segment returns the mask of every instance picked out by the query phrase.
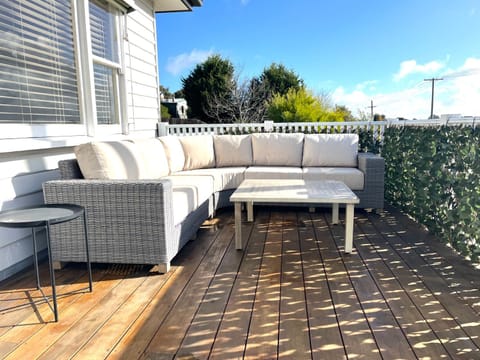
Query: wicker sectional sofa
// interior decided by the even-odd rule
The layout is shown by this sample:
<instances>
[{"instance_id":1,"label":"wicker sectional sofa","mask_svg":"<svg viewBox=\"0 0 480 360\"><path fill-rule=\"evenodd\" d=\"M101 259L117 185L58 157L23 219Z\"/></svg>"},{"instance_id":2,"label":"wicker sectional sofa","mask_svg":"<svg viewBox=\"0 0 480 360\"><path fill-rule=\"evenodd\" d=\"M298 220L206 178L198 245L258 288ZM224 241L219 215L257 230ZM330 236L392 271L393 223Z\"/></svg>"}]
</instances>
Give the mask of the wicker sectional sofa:
<instances>
[{"instance_id":1,"label":"wicker sectional sofa","mask_svg":"<svg viewBox=\"0 0 480 360\"><path fill-rule=\"evenodd\" d=\"M112 263L157 264L160 272L167 272L172 259L195 234L201 224L218 209L230 205L229 198L238 185L246 178L275 179L289 178L304 179L332 179L344 181L360 198L359 208L383 208L384 194L384 159L369 153L358 153L358 136L354 134L307 134L260 133L247 135L205 135L178 137L174 136L82 144L75 148L76 159L59 161L61 180L49 181L43 184L45 203L72 203L84 206L87 211L87 222L91 262ZM52 230L51 237L53 258L56 263L85 261L82 224L79 220L58 225Z\"/></svg>"}]
</instances>

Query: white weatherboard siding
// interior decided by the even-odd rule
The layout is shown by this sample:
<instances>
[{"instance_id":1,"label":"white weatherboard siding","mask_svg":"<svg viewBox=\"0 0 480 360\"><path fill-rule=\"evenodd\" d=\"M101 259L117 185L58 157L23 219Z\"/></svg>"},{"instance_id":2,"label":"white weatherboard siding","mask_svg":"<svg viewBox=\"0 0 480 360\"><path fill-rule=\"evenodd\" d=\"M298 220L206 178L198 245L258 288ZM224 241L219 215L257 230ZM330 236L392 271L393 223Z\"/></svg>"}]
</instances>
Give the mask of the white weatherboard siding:
<instances>
[{"instance_id":1,"label":"white weatherboard siding","mask_svg":"<svg viewBox=\"0 0 480 360\"><path fill-rule=\"evenodd\" d=\"M126 70L129 129L132 132L139 131L152 130L153 135L158 121L160 120L160 105L158 88L159 84L158 80L157 53L155 22L155 16L153 10L153 1L136 0L137 10L130 14L128 18L128 41L125 46L126 60L125 59Z\"/></svg>"},{"instance_id":2,"label":"white weatherboard siding","mask_svg":"<svg viewBox=\"0 0 480 360\"><path fill-rule=\"evenodd\" d=\"M57 169L59 160L73 157L73 145L94 140L86 136L78 136L78 131L73 131L71 138L62 131L62 137L57 137L52 126L48 126L49 131L32 132L30 127L23 124L3 124L0 134L0 211L43 203L42 182L60 177ZM125 79L126 83L128 127L130 137L150 137L155 135L157 123L160 119L157 66L155 19L152 0L135 0L136 10L129 14L127 19L128 39L124 41L125 61ZM23 230L0 228L0 281L31 264L32 249L31 230ZM42 248L45 247L43 231L38 231L38 238ZM117 139L122 136L101 136L99 131L99 136L102 140Z\"/></svg>"}]
</instances>

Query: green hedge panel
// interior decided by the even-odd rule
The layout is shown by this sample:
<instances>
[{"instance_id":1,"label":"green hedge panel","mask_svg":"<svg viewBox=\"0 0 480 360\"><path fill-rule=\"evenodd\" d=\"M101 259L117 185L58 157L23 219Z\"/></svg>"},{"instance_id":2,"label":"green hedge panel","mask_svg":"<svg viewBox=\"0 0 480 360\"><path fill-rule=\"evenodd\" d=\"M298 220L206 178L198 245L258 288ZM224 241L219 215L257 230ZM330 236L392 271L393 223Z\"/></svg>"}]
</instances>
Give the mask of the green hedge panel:
<instances>
[{"instance_id":1,"label":"green hedge panel","mask_svg":"<svg viewBox=\"0 0 480 360\"><path fill-rule=\"evenodd\" d=\"M479 261L480 253L480 128L443 126L445 127L390 127L385 130L382 149L382 154L386 162L386 200L391 204L401 209L421 223L427 226L430 231L438 235L460 252L475 262Z\"/></svg>"}]
</instances>

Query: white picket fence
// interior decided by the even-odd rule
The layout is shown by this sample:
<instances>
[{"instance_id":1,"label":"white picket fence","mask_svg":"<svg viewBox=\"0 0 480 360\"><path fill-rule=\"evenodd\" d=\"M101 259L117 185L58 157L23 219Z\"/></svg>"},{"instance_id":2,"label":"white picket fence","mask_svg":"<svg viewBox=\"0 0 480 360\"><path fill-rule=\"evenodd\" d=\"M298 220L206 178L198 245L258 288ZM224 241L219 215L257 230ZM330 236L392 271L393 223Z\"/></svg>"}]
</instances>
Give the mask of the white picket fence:
<instances>
[{"instance_id":1,"label":"white picket fence","mask_svg":"<svg viewBox=\"0 0 480 360\"><path fill-rule=\"evenodd\" d=\"M210 124L178 124L158 123L158 135L163 136L167 135L188 136L211 134L238 134L260 132L274 132L291 133L295 132L310 133L316 133L320 132L329 133L345 133L356 132L359 130L368 130L381 137L386 127L423 126L470 126L475 127L480 124L480 117L460 118L452 118L444 120L439 119L427 120L404 120L390 119L382 121L329 122L313 122L307 123L303 122L277 123L268 120L261 123Z\"/></svg>"}]
</instances>

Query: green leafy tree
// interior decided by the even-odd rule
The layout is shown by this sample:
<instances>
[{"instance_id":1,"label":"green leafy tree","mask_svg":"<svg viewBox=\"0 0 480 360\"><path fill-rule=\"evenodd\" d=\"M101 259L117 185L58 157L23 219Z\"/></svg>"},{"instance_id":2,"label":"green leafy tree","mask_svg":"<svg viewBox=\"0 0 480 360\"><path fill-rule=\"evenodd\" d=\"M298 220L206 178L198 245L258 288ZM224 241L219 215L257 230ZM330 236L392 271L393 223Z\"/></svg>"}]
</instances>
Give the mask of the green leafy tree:
<instances>
[{"instance_id":1,"label":"green leafy tree","mask_svg":"<svg viewBox=\"0 0 480 360\"><path fill-rule=\"evenodd\" d=\"M275 94L286 95L288 91L292 88L295 90L300 90L304 85L303 80L292 70L287 69L284 65L280 64L273 63L269 67L264 69L258 80L259 81L264 84L270 98Z\"/></svg>"},{"instance_id":2,"label":"green leafy tree","mask_svg":"<svg viewBox=\"0 0 480 360\"><path fill-rule=\"evenodd\" d=\"M218 119L213 118L206 113L205 108L209 98L215 97L220 98L229 96L234 74L234 67L230 61L221 57L220 55L211 55L205 62L198 64L186 78L182 78L182 82L183 86L182 91L189 107L189 113L190 117L194 117L207 122L218 122Z\"/></svg>"},{"instance_id":3,"label":"green leafy tree","mask_svg":"<svg viewBox=\"0 0 480 360\"><path fill-rule=\"evenodd\" d=\"M321 97L315 96L309 91L302 86L299 90L292 88L283 96L278 93L274 95L268 106L267 113L270 119L277 122L316 122L343 121L343 117L342 114L331 110L325 105L325 100Z\"/></svg>"},{"instance_id":4,"label":"green leafy tree","mask_svg":"<svg viewBox=\"0 0 480 360\"><path fill-rule=\"evenodd\" d=\"M356 121L356 119L353 115L352 113L346 106L342 105L336 105L335 108L335 112L339 114L343 119L343 121Z\"/></svg>"},{"instance_id":5,"label":"green leafy tree","mask_svg":"<svg viewBox=\"0 0 480 360\"><path fill-rule=\"evenodd\" d=\"M171 117L171 113L170 115L169 110L167 106L163 105L161 105L161 118L164 119L170 119Z\"/></svg>"},{"instance_id":6,"label":"green leafy tree","mask_svg":"<svg viewBox=\"0 0 480 360\"><path fill-rule=\"evenodd\" d=\"M169 90L168 88L161 85L159 87L160 92L163 96L163 98L168 99L173 97L173 95Z\"/></svg>"}]
</instances>

